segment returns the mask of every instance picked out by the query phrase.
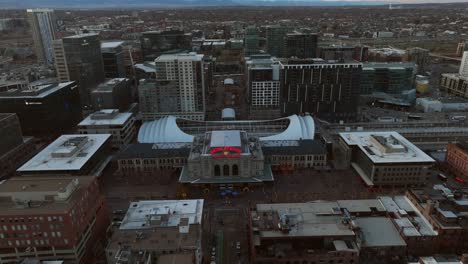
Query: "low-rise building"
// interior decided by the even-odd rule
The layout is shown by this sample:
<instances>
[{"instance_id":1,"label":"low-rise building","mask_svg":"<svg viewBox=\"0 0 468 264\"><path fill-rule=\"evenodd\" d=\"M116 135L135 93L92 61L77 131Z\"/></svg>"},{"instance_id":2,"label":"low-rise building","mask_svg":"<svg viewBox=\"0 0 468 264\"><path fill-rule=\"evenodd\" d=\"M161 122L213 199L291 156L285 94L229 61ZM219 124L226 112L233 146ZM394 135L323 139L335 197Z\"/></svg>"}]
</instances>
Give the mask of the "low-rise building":
<instances>
[{"instance_id":1,"label":"low-rise building","mask_svg":"<svg viewBox=\"0 0 468 264\"><path fill-rule=\"evenodd\" d=\"M249 227L249 232L251 259L251 263L389 263L388 259L398 260L394 263L403 263L406 253L406 244L390 219L386 217L387 211L379 199L372 199L368 200L354 200L320 201L301 203L277 204L259 204L250 212Z\"/></svg>"},{"instance_id":2,"label":"low-rise building","mask_svg":"<svg viewBox=\"0 0 468 264\"><path fill-rule=\"evenodd\" d=\"M339 134L340 138L339 143L345 154L345 159L356 171L367 186L401 186L424 185L430 178L433 174L432 167L435 161L430 157L398 133L396 132L344 132Z\"/></svg>"},{"instance_id":3,"label":"low-rise building","mask_svg":"<svg viewBox=\"0 0 468 264\"><path fill-rule=\"evenodd\" d=\"M387 211L387 214L391 219L403 239L407 245L407 254L414 256L424 256L433 254L435 251L437 239L437 232L433 230L428 220L419 212L414 204L405 196L400 195L392 197L387 196L379 197L379 199L382 203Z\"/></svg>"},{"instance_id":4,"label":"low-rise building","mask_svg":"<svg viewBox=\"0 0 468 264\"><path fill-rule=\"evenodd\" d=\"M415 261L411 261L407 263L410 264L467 264L468 262L468 255L466 254L461 257L461 258L457 256L439 256L441 255L433 256L428 256L420 257Z\"/></svg>"},{"instance_id":5,"label":"low-rise building","mask_svg":"<svg viewBox=\"0 0 468 264\"><path fill-rule=\"evenodd\" d=\"M141 143L137 144L133 144L129 145L120 151L114 158L117 162L118 170L122 175L130 176L136 174L147 173L152 174L166 170L173 171L180 171L187 163L187 159L190 152L191 144L187 143Z\"/></svg>"},{"instance_id":6,"label":"low-rise building","mask_svg":"<svg viewBox=\"0 0 468 264\"><path fill-rule=\"evenodd\" d=\"M315 202L311 203L283 204L257 204L250 214L249 225L249 233L251 256L251 263L260 263L264 264L289 262L308 263L358 263L359 257L359 250L356 239L356 234L353 230L350 223L343 223L343 214L336 202Z\"/></svg>"},{"instance_id":7,"label":"low-rise building","mask_svg":"<svg viewBox=\"0 0 468 264\"><path fill-rule=\"evenodd\" d=\"M276 141L268 141L262 142L262 149L267 163L271 164L273 170L291 170L303 168L324 168L327 164L327 152L325 147L319 140L280 140Z\"/></svg>"},{"instance_id":8,"label":"low-rise building","mask_svg":"<svg viewBox=\"0 0 468 264\"><path fill-rule=\"evenodd\" d=\"M406 244L389 218L383 217L361 217L356 218L355 222L359 228L359 232L361 237L360 252L360 263L403 263L406 258Z\"/></svg>"},{"instance_id":9,"label":"low-rise building","mask_svg":"<svg viewBox=\"0 0 468 264\"><path fill-rule=\"evenodd\" d=\"M0 263L17 263L23 259L30 258L41 260L64 260L68 263L84 264L89 263L97 263L100 257L102 258L106 230L109 224L108 211L104 197L100 194L97 180L93 177L84 176L79 178L67 177L16 177L0 183Z\"/></svg>"},{"instance_id":10,"label":"low-rise building","mask_svg":"<svg viewBox=\"0 0 468 264\"><path fill-rule=\"evenodd\" d=\"M115 231L106 249L107 263L112 264L151 263L177 263L186 264L190 263L199 264L202 260L202 224L203 200L163 200L159 201L146 201L132 202L118 230ZM176 261L174 262L163 262L168 260Z\"/></svg>"},{"instance_id":11,"label":"low-rise building","mask_svg":"<svg viewBox=\"0 0 468 264\"><path fill-rule=\"evenodd\" d=\"M120 113L118 109L104 109L90 115L77 125L79 134L112 134L112 144L114 148L122 148L126 145L130 144L135 138L136 134L135 119L132 113L124 112Z\"/></svg>"},{"instance_id":12,"label":"low-rise building","mask_svg":"<svg viewBox=\"0 0 468 264\"><path fill-rule=\"evenodd\" d=\"M427 219L431 225L434 231L438 233L435 249L437 253L450 253L461 254L465 253L468 246L468 196L462 192L442 185L434 185L432 190L413 189L407 192L406 196Z\"/></svg>"},{"instance_id":13,"label":"low-rise building","mask_svg":"<svg viewBox=\"0 0 468 264\"><path fill-rule=\"evenodd\" d=\"M461 142L453 144L451 143L448 144L446 157L445 161L450 169L456 176L461 177L468 181L468 142Z\"/></svg>"},{"instance_id":14,"label":"low-rise building","mask_svg":"<svg viewBox=\"0 0 468 264\"><path fill-rule=\"evenodd\" d=\"M55 176L74 175L88 175L99 176L102 171L110 160L109 154L111 147L111 134L92 134L82 135L79 134L75 135L63 135L57 139L19 168L16 171L23 176L51 175Z\"/></svg>"}]
</instances>

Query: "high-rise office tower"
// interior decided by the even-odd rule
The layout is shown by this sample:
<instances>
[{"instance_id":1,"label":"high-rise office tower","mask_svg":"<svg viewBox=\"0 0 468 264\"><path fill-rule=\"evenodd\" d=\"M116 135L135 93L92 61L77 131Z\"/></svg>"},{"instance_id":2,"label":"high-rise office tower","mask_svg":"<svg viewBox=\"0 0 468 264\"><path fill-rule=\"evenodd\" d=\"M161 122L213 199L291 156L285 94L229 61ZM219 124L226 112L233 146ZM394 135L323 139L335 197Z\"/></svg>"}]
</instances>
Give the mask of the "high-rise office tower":
<instances>
[{"instance_id":1,"label":"high-rise office tower","mask_svg":"<svg viewBox=\"0 0 468 264\"><path fill-rule=\"evenodd\" d=\"M280 69L279 64L268 55L252 55L246 63L247 90L250 109L250 116L254 119L268 119L280 117L279 105L280 103Z\"/></svg>"},{"instance_id":2,"label":"high-rise office tower","mask_svg":"<svg viewBox=\"0 0 468 264\"><path fill-rule=\"evenodd\" d=\"M459 74L463 76L468 76L468 51L465 51L463 54L463 55L459 70Z\"/></svg>"},{"instance_id":3,"label":"high-rise office tower","mask_svg":"<svg viewBox=\"0 0 468 264\"><path fill-rule=\"evenodd\" d=\"M290 60L286 62L280 62L281 72L280 76L281 86L281 108L283 115L288 115L308 112L312 113L321 118L331 121L348 120L352 120L356 118L357 110L357 97L359 93L360 80L360 76L362 69L362 63L332 63L319 59L314 59L310 60Z\"/></svg>"},{"instance_id":4,"label":"high-rise office tower","mask_svg":"<svg viewBox=\"0 0 468 264\"><path fill-rule=\"evenodd\" d=\"M284 48L284 36L285 38L287 32L287 28L283 26L279 25L271 25L273 26L268 26L266 29L266 38L267 50L270 55L277 57L281 57L283 56Z\"/></svg>"},{"instance_id":5,"label":"high-rise office tower","mask_svg":"<svg viewBox=\"0 0 468 264\"><path fill-rule=\"evenodd\" d=\"M156 77L155 81L147 81L141 82L139 87L140 105L140 110L144 121L149 121L157 119L163 116L172 115L179 117L195 120L204 120L205 114L205 95L206 87L203 55L181 53L183 54L168 54L162 55L155 60L156 73Z\"/></svg>"},{"instance_id":6,"label":"high-rise office tower","mask_svg":"<svg viewBox=\"0 0 468 264\"><path fill-rule=\"evenodd\" d=\"M30 87L23 89L9 89L0 92L0 113L17 113L19 119L25 135L30 136L50 136L58 133L62 133L74 128L82 118L79 91L75 82L65 82L62 83Z\"/></svg>"},{"instance_id":7,"label":"high-rise office tower","mask_svg":"<svg viewBox=\"0 0 468 264\"><path fill-rule=\"evenodd\" d=\"M152 61L162 54L169 53L173 53L190 52L192 44L192 37L191 33L185 33L180 30L169 30L165 31L153 31L143 32L140 39L143 56L145 60Z\"/></svg>"},{"instance_id":8,"label":"high-rise office tower","mask_svg":"<svg viewBox=\"0 0 468 264\"><path fill-rule=\"evenodd\" d=\"M101 51L103 59L104 71L106 78L114 78L125 77L125 57L123 45L125 43L122 41L113 41L111 42L105 42L101 43Z\"/></svg>"},{"instance_id":9,"label":"high-rise office tower","mask_svg":"<svg viewBox=\"0 0 468 264\"><path fill-rule=\"evenodd\" d=\"M104 71L103 60L101 52L101 46L98 34L81 34L67 37L54 41L55 62L58 79L61 81L76 81L80 90L81 102L83 106L88 106L91 104L90 95L91 90L95 88L99 84L104 81L105 76Z\"/></svg>"},{"instance_id":10,"label":"high-rise office tower","mask_svg":"<svg viewBox=\"0 0 468 264\"><path fill-rule=\"evenodd\" d=\"M56 32L56 23L54 17L53 10L49 9L28 9L27 11L28 17L32 32L36 55L39 62L51 65L54 61L54 55L52 47L52 42L54 41Z\"/></svg>"},{"instance_id":11,"label":"high-rise office tower","mask_svg":"<svg viewBox=\"0 0 468 264\"><path fill-rule=\"evenodd\" d=\"M253 26L250 26L245 29L244 46L244 52L245 56L250 56L250 55L259 53L260 49L259 48L259 37L257 28Z\"/></svg>"},{"instance_id":12,"label":"high-rise office tower","mask_svg":"<svg viewBox=\"0 0 468 264\"><path fill-rule=\"evenodd\" d=\"M290 58L288 57L307 58L313 58L317 57L317 47L318 39L317 34L301 33L288 33L284 39L284 56Z\"/></svg>"}]
</instances>

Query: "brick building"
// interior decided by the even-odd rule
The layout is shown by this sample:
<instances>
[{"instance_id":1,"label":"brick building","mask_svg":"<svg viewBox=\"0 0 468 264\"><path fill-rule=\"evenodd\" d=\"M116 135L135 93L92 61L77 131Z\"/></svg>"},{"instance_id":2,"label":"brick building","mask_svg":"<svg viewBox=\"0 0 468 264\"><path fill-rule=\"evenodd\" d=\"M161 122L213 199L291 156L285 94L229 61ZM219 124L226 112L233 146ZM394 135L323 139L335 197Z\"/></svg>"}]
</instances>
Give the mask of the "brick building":
<instances>
[{"instance_id":1,"label":"brick building","mask_svg":"<svg viewBox=\"0 0 468 264\"><path fill-rule=\"evenodd\" d=\"M452 253L460 254L465 253L468 246L468 196L457 190L448 188L441 185L434 185L433 190L423 190L421 189L411 190L406 193L406 196L426 218L438 235L435 247L435 251L441 254Z\"/></svg>"},{"instance_id":2,"label":"brick building","mask_svg":"<svg viewBox=\"0 0 468 264\"><path fill-rule=\"evenodd\" d=\"M0 263L16 263L25 258L33 258L41 260L65 260L65 263L97 263L97 257L103 256L106 229L109 224L108 212L104 197L100 194L97 180L93 177L83 176L78 179L71 177L38 177L30 178L18 177L10 179L0 185Z\"/></svg>"},{"instance_id":3,"label":"brick building","mask_svg":"<svg viewBox=\"0 0 468 264\"><path fill-rule=\"evenodd\" d=\"M458 176L468 180L468 142L461 142L463 143L452 144L448 144L447 152L446 157L446 162L448 166L456 176Z\"/></svg>"}]
</instances>

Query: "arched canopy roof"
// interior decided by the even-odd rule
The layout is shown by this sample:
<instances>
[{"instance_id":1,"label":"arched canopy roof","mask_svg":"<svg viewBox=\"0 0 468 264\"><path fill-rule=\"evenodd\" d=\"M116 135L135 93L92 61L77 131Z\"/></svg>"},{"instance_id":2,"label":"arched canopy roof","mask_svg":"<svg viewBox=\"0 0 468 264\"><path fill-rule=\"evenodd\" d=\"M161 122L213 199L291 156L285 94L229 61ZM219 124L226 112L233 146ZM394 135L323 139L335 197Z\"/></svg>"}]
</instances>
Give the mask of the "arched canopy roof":
<instances>
[{"instance_id":1,"label":"arched canopy roof","mask_svg":"<svg viewBox=\"0 0 468 264\"><path fill-rule=\"evenodd\" d=\"M269 136L261 137L261 141L314 139L315 129L314 119L309 115L302 116L292 115L291 116L269 121L249 121L245 120L235 121L210 121L206 122L194 121L183 119L184 121L189 122L198 123L202 126L206 126L203 131L219 130L219 123L226 123L231 130L236 130L240 129L235 125L244 126L249 122L251 126L255 126L256 122L260 126L266 122L275 122L275 121L288 119L288 124L284 131ZM147 122L143 124L139 131L138 138L138 143L189 143L193 142L194 136L186 133L180 129L176 121L178 119L173 116L167 116L155 121ZM209 129L210 124L215 126L218 129Z\"/></svg>"},{"instance_id":2,"label":"arched canopy roof","mask_svg":"<svg viewBox=\"0 0 468 264\"><path fill-rule=\"evenodd\" d=\"M177 126L176 121L176 117L172 116L167 116L160 119L154 121L143 123L139 131L138 138L138 143L163 143L186 142L188 143L193 141L194 136L185 133Z\"/></svg>"},{"instance_id":3,"label":"arched canopy roof","mask_svg":"<svg viewBox=\"0 0 468 264\"><path fill-rule=\"evenodd\" d=\"M296 115L292 115L287 117L290 121L288 127L283 132L271 136L259 138L263 141L278 140L291 140L310 139L314 139L315 129L315 125L313 120L310 115L300 116Z\"/></svg>"}]
</instances>

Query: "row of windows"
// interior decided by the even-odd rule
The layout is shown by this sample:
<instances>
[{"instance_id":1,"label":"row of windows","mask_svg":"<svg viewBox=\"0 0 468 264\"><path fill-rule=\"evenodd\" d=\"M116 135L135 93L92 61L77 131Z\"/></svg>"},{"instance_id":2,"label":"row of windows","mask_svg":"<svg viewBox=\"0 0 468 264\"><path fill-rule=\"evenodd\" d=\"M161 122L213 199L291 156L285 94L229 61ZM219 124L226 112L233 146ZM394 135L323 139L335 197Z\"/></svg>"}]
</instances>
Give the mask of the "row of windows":
<instances>
[{"instance_id":1,"label":"row of windows","mask_svg":"<svg viewBox=\"0 0 468 264\"><path fill-rule=\"evenodd\" d=\"M37 237L45 237L45 238L49 237L49 233L48 232L33 232L30 234L28 233L0 233L0 239L3 238L7 238L5 239L12 238L29 238L31 234L31 239L32 238ZM50 231L50 236L53 238L58 237L58 238L62 237L62 233L59 231L52 231L51 233Z\"/></svg>"},{"instance_id":2,"label":"row of windows","mask_svg":"<svg viewBox=\"0 0 468 264\"><path fill-rule=\"evenodd\" d=\"M161 164L172 164L176 163L177 164L182 163L186 163L187 162L186 158L171 158L173 159L167 158L169 159L159 159L158 163ZM131 165L135 164L138 165L142 164L141 160L139 159L135 159L137 160L120 160L120 162L122 165L126 165L127 164ZM156 164L156 159L143 159L143 164L147 165L148 164Z\"/></svg>"},{"instance_id":3,"label":"row of windows","mask_svg":"<svg viewBox=\"0 0 468 264\"><path fill-rule=\"evenodd\" d=\"M396 167L388 168L390 167L387 167L383 168L383 171L421 171L421 167ZM376 171L380 170L378 169L380 168L376 168Z\"/></svg>"},{"instance_id":4,"label":"row of windows","mask_svg":"<svg viewBox=\"0 0 468 264\"><path fill-rule=\"evenodd\" d=\"M62 216L48 216L47 218L41 217L30 217L26 218L22 217L18 218L0 218L0 223L6 223L31 222L36 222L38 221L43 222L46 220L50 222L53 221L58 221L63 222L64 220Z\"/></svg>"},{"instance_id":5,"label":"row of windows","mask_svg":"<svg viewBox=\"0 0 468 264\"><path fill-rule=\"evenodd\" d=\"M47 239L43 240L15 240L14 242L12 241L0 241L0 245L5 246L24 246L37 245L35 246L44 245L49 245L50 243L51 242ZM69 243L68 239L62 239L64 240L59 240L56 242L63 244L67 244Z\"/></svg>"},{"instance_id":6,"label":"row of windows","mask_svg":"<svg viewBox=\"0 0 468 264\"><path fill-rule=\"evenodd\" d=\"M384 178L380 181L385 182L395 182L412 181L421 181L424 179L421 177L396 177L394 178ZM374 177L374 181L379 181L379 179L378 177ZM425 179L428 180L428 178Z\"/></svg>"},{"instance_id":7,"label":"row of windows","mask_svg":"<svg viewBox=\"0 0 468 264\"><path fill-rule=\"evenodd\" d=\"M309 161L316 160L314 161L321 160L321 161L325 160L325 156L324 155L316 156L309 155L307 156L278 156L274 155L271 159L274 161L278 160L279 161L293 160L298 161L303 161L307 159Z\"/></svg>"}]
</instances>

